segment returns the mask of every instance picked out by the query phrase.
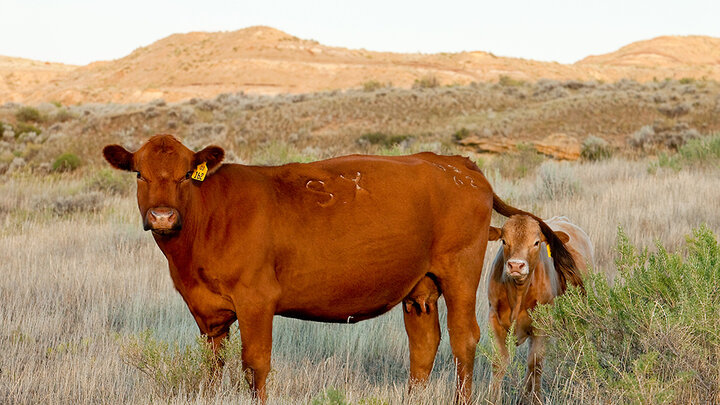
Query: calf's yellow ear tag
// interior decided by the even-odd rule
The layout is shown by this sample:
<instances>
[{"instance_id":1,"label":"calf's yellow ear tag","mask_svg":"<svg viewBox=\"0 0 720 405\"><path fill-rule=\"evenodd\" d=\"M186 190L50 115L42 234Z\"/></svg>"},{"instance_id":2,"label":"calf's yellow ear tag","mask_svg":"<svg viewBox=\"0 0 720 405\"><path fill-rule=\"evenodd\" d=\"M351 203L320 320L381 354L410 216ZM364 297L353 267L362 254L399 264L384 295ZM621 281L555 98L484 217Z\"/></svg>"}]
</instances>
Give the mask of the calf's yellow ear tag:
<instances>
[{"instance_id":1,"label":"calf's yellow ear tag","mask_svg":"<svg viewBox=\"0 0 720 405\"><path fill-rule=\"evenodd\" d=\"M193 179L199 181L203 181L206 175L208 170L207 167L206 162L204 162L197 166L191 177Z\"/></svg>"},{"instance_id":2,"label":"calf's yellow ear tag","mask_svg":"<svg viewBox=\"0 0 720 405\"><path fill-rule=\"evenodd\" d=\"M551 250L549 245L547 244L546 243L547 253L549 258L553 257L551 255Z\"/></svg>"}]
</instances>

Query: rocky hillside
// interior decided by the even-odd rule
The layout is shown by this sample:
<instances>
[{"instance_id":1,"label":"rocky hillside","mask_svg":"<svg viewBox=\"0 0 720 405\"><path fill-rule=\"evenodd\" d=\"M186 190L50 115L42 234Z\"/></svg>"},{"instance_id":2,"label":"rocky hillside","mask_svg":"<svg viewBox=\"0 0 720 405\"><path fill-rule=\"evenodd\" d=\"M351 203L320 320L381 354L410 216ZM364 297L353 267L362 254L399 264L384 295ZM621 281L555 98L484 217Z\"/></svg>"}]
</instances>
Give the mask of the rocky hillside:
<instances>
[{"instance_id":1,"label":"rocky hillside","mask_svg":"<svg viewBox=\"0 0 720 405\"><path fill-rule=\"evenodd\" d=\"M173 102L198 98L211 98L223 93L241 92L259 94L305 93L341 89L384 86L391 82L394 87L407 88L418 82L433 81L445 85L514 80L535 81L542 78L560 80L595 80L613 82L626 78L641 81L688 78L720 79L720 39L705 37L663 37L635 43L607 55L592 56L570 65L501 57L485 52L426 54L402 54L323 46L315 41L301 39L270 27L252 27L230 32L176 34L136 50L126 57L111 61L97 62L81 67L22 60L5 64L6 58L0 58L0 103L11 101L34 104L51 101L69 104L96 102L107 103L146 102L157 99Z\"/></svg>"}]
</instances>

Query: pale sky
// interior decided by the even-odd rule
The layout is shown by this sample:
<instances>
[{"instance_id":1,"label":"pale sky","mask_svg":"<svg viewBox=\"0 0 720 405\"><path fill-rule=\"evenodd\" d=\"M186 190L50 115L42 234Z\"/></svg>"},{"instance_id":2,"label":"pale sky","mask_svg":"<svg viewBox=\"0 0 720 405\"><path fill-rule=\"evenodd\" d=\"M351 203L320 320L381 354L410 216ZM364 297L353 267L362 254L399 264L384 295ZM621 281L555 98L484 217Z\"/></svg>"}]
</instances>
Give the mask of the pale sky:
<instances>
[{"instance_id":1,"label":"pale sky","mask_svg":"<svg viewBox=\"0 0 720 405\"><path fill-rule=\"evenodd\" d=\"M629 43L662 35L703 35L720 37L720 0L643 0L563 1L515 0L476 1L436 0L394 1L390 0L334 1L207 0L203 1L173 0L127 0L108 2L88 0L0 0L0 55L74 64L121 58L134 50L174 33L197 31L231 31L255 25L268 25L304 39L314 39L325 45L381 51L434 53L482 50L503 56L572 63L588 55L611 52Z\"/></svg>"}]
</instances>

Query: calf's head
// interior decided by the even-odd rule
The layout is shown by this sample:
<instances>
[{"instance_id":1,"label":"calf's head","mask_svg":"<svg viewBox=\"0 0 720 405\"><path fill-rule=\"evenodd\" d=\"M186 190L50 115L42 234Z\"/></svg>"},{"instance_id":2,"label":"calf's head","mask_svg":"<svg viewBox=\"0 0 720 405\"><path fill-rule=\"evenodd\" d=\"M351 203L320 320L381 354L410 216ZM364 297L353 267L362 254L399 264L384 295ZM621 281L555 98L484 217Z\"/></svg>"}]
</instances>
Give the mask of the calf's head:
<instances>
[{"instance_id":1,"label":"calf's head","mask_svg":"<svg viewBox=\"0 0 720 405\"><path fill-rule=\"evenodd\" d=\"M137 199L145 230L150 230L157 235L172 236L182 228L182 220L187 210L191 191L201 183L191 178L198 165L206 164L208 174L218 167L224 156L223 148L210 146L196 153L187 148L171 135L156 135L134 153L128 151L120 145L108 145L103 150L104 157L112 166L118 169L137 173Z\"/></svg>"},{"instance_id":2,"label":"calf's head","mask_svg":"<svg viewBox=\"0 0 720 405\"><path fill-rule=\"evenodd\" d=\"M540 227L538 221L526 215L514 215L509 218L502 228L491 227L489 237L490 241L501 240L503 252L504 275L520 284L529 278L544 255L548 255L548 242ZM553 233L564 243L569 240L569 236L560 230Z\"/></svg>"}]
</instances>

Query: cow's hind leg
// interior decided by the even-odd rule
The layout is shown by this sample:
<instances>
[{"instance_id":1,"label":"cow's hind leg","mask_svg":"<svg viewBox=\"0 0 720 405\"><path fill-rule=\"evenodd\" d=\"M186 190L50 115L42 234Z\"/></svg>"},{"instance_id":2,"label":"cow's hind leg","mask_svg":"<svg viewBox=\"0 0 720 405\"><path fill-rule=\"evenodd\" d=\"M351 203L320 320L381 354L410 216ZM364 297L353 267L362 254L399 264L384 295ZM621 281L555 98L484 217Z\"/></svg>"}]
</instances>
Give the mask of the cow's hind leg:
<instances>
[{"instance_id":1,"label":"cow's hind leg","mask_svg":"<svg viewBox=\"0 0 720 405\"><path fill-rule=\"evenodd\" d=\"M404 322L409 341L410 361L409 391L416 386L424 386L429 378L440 341L440 329L437 302L439 291L432 277L425 276L403 302L404 310Z\"/></svg>"},{"instance_id":2,"label":"cow's hind leg","mask_svg":"<svg viewBox=\"0 0 720 405\"><path fill-rule=\"evenodd\" d=\"M456 272L444 278L439 278L439 283L447 305L447 324L450 342L457 368L456 393L455 401L461 403L469 403L472 390L472 381L476 349L480 336L480 331L475 314L476 292L479 281L482 263L482 256L476 268L468 265L454 267Z\"/></svg>"}]
</instances>

